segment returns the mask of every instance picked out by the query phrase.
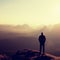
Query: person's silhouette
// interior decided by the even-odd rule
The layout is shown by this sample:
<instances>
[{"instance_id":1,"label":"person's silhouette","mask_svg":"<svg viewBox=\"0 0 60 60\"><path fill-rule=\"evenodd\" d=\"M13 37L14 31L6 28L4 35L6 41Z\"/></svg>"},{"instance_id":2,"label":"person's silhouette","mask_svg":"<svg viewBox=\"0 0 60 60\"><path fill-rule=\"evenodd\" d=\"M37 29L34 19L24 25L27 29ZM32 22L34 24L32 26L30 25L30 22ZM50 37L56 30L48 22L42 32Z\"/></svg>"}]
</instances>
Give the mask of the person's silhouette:
<instances>
[{"instance_id":1,"label":"person's silhouette","mask_svg":"<svg viewBox=\"0 0 60 60\"><path fill-rule=\"evenodd\" d=\"M44 56L45 52L45 44L46 38L43 34L43 32L41 32L41 36L40 34L38 41L39 39L40 47L40 55L41 53L42 51Z\"/></svg>"}]
</instances>

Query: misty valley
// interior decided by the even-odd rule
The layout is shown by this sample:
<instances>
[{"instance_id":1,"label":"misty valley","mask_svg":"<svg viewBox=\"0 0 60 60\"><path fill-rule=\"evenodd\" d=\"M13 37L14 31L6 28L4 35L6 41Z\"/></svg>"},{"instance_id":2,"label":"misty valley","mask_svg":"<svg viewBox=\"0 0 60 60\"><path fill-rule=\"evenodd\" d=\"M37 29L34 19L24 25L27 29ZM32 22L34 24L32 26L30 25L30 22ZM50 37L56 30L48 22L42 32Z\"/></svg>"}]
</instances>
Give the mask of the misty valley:
<instances>
[{"instance_id":1,"label":"misty valley","mask_svg":"<svg viewBox=\"0 0 60 60\"><path fill-rule=\"evenodd\" d=\"M57 56L60 56L60 45L59 47L60 43L60 36L59 38L60 34L60 25L58 24L54 25L51 29L51 26L44 26L40 28L40 26L38 29L38 27L35 29L34 29L31 27L27 25L16 26L4 25L0 25L0 52L4 52L2 51L7 52L13 52L19 50L26 49L39 50L39 46L38 37L41 31L43 31L45 34L47 39L46 44L46 52L53 54Z\"/></svg>"}]
</instances>

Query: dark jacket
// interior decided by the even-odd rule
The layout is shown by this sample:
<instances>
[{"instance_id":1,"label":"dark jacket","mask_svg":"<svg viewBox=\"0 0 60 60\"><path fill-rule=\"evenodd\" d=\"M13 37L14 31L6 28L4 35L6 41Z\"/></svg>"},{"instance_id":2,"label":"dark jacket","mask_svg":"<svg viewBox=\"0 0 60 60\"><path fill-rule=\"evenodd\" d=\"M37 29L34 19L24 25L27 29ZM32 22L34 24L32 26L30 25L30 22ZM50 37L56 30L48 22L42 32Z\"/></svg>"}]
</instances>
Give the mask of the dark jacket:
<instances>
[{"instance_id":1,"label":"dark jacket","mask_svg":"<svg viewBox=\"0 0 60 60\"><path fill-rule=\"evenodd\" d=\"M44 44L46 40L46 37L44 35L40 35L39 38L39 40L40 44Z\"/></svg>"}]
</instances>

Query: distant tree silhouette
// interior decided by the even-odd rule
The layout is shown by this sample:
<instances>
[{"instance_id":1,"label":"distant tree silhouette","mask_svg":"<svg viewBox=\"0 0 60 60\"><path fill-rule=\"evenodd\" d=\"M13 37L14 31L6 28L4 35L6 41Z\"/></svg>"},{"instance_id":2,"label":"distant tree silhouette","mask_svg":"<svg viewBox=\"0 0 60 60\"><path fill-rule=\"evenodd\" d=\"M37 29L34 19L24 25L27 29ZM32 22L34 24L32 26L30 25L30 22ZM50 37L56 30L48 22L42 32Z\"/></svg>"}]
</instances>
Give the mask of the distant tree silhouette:
<instances>
[{"instance_id":1,"label":"distant tree silhouette","mask_svg":"<svg viewBox=\"0 0 60 60\"><path fill-rule=\"evenodd\" d=\"M45 52L45 44L46 38L44 34L42 33L44 32L41 32L41 36L40 34L38 41L39 39L40 47L40 55L41 53L42 51L44 56Z\"/></svg>"}]
</instances>

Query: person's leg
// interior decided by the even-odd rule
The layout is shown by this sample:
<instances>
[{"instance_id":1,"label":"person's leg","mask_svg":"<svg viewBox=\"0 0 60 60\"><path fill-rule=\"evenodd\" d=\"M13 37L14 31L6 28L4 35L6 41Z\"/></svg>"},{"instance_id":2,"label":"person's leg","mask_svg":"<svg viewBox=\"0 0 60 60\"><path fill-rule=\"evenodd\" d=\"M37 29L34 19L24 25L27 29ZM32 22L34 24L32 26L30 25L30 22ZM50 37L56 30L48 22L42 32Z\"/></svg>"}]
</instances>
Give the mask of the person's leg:
<instances>
[{"instance_id":1,"label":"person's leg","mask_svg":"<svg viewBox=\"0 0 60 60\"><path fill-rule=\"evenodd\" d=\"M43 44L43 56L45 53L45 44Z\"/></svg>"},{"instance_id":2,"label":"person's leg","mask_svg":"<svg viewBox=\"0 0 60 60\"><path fill-rule=\"evenodd\" d=\"M40 43L40 53L38 54L41 54L42 50L42 45Z\"/></svg>"}]
</instances>

